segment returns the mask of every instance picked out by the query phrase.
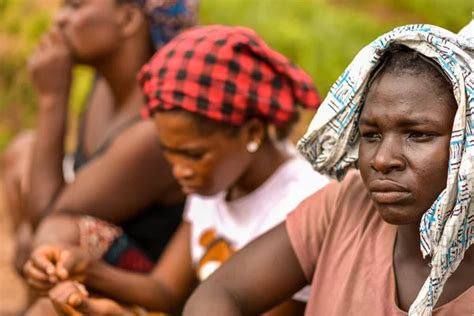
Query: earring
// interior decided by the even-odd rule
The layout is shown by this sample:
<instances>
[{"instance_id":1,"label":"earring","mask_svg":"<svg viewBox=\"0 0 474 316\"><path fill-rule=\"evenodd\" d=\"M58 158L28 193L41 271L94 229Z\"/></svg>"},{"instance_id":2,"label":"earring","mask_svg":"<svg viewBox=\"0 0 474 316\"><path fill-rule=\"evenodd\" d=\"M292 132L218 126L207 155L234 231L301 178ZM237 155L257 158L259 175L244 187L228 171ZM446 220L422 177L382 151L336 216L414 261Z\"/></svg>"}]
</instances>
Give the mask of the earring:
<instances>
[{"instance_id":1,"label":"earring","mask_svg":"<svg viewBox=\"0 0 474 316\"><path fill-rule=\"evenodd\" d=\"M249 153L254 153L258 150L260 143L254 140L252 141L248 143L247 142L246 148Z\"/></svg>"}]
</instances>

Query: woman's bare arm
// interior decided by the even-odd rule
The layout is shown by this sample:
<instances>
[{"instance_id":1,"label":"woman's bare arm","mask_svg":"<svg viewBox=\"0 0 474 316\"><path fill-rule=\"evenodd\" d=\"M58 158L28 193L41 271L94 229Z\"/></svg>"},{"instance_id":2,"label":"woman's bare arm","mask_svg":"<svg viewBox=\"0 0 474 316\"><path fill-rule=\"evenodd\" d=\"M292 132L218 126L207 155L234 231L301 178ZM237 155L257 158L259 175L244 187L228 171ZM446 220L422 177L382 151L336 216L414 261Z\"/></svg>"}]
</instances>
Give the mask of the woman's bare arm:
<instances>
[{"instance_id":1,"label":"woman's bare arm","mask_svg":"<svg viewBox=\"0 0 474 316\"><path fill-rule=\"evenodd\" d=\"M71 279L85 283L88 289L104 297L116 300L120 302L142 306L148 309L163 312L179 312L183 307L186 300L196 286L196 281L191 259L190 238L191 231L190 224L183 222L177 231L154 269L150 274L146 274L128 271L111 266L101 260L93 261L87 253L74 246L48 244L40 246L34 250L24 269L27 281L31 287L41 292L47 291L58 284L58 282Z\"/></svg>"},{"instance_id":2,"label":"woman's bare arm","mask_svg":"<svg viewBox=\"0 0 474 316\"><path fill-rule=\"evenodd\" d=\"M57 194L63 184L62 161L64 154L64 141L66 130L70 84L71 83L72 61L69 50L63 38L56 28L54 28L43 36L35 52L30 59L29 67L33 84L38 94L38 112L35 143L33 147L32 164L30 176L30 189L27 202L27 215L35 222Z\"/></svg>"},{"instance_id":3,"label":"woman's bare arm","mask_svg":"<svg viewBox=\"0 0 474 316\"><path fill-rule=\"evenodd\" d=\"M200 285L187 302L184 315L256 315L272 308L290 297L307 283L305 277L290 243L285 224L282 223L241 250L220 268L207 280Z\"/></svg>"},{"instance_id":4,"label":"woman's bare arm","mask_svg":"<svg viewBox=\"0 0 474 316\"><path fill-rule=\"evenodd\" d=\"M114 222L119 222L131 217L137 212L154 202L159 201L163 204L175 204L183 201L184 197L173 177L168 164L161 153L157 139L156 130L152 122L139 122L122 132L102 155L96 157L79 171L73 184L64 184L62 164L64 154L64 144L67 127L68 107L72 62L68 48L59 32L54 28L44 36L30 62L33 83L38 93L39 106L35 142L33 148L29 186L30 190L27 195L27 215L35 226L48 211L93 215Z\"/></svg>"},{"instance_id":5,"label":"woman's bare arm","mask_svg":"<svg viewBox=\"0 0 474 316\"><path fill-rule=\"evenodd\" d=\"M142 306L151 310L163 312L179 312L183 307L186 300L196 286L196 281L192 264L190 244L191 234L191 229L190 224L183 222L175 234L151 275L139 274L118 269L101 262L94 263L88 268L86 285L110 298L116 299L121 302Z\"/></svg>"},{"instance_id":6,"label":"woman's bare arm","mask_svg":"<svg viewBox=\"0 0 474 316\"><path fill-rule=\"evenodd\" d=\"M50 207L53 212L62 212L74 214L86 214L98 217L116 223L128 219L145 207L156 201L163 203L180 203L184 198L179 191L179 188L173 177L169 166L162 154L157 139L156 130L154 124L148 121L142 121L131 127L118 137L106 152L91 161L79 171L74 182L63 186L56 199Z\"/></svg>"}]
</instances>

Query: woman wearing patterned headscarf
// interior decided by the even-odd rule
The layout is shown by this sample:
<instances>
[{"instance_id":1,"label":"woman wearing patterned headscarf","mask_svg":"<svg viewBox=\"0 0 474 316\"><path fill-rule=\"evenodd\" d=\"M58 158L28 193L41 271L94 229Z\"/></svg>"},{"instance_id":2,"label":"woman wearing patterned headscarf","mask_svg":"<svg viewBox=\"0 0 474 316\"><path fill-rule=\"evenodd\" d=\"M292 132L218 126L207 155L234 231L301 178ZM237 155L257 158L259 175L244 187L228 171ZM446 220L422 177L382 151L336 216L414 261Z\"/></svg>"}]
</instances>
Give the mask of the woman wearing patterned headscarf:
<instances>
[{"instance_id":1,"label":"woman wearing patterned headscarf","mask_svg":"<svg viewBox=\"0 0 474 316\"><path fill-rule=\"evenodd\" d=\"M174 179L157 143L153 123L140 120L139 108L142 104L142 95L135 77L141 66L170 39L187 27L193 25L196 19L196 1L179 0L171 1L65 1L56 16L51 30L44 35L30 61L32 80L38 92L38 117L36 130L16 141L4 156L6 188L12 212L19 218L20 252L17 265L21 268L28 251L28 241L23 238L31 226L36 227L46 215L51 214L37 230L36 245L44 240L77 244L95 258L104 257L110 263L129 270L148 271L157 259L180 222L184 204L184 195ZM89 95L78 136L77 149L74 155L74 180L63 178L63 161L68 113L69 94L73 66L83 64L93 67L97 73L92 91ZM56 216L60 214L89 215L84 217Z\"/></svg>"},{"instance_id":2,"label":"woman wearing patterned headscarf","mask_svg":"<svg viewBox=\"0 0 474 316\"><path fill-rule=\"evenodd\" d=\"M474 185L474 136L473 132L474 96L474 61L469 53L474 47L473 43L444 29L427 25L408 25L383 35L362 50L333 86L298 147L315 169L338 179L304 201L288 217L285 225L281 225L242 251L198 288L186 307L185 315L225 315L255 314L271 306L305 284L311 283L311 293L305 315L409 315L413 316L442 315L471 315L474 309L474 251L468 247L474 242L474 204L471 199ZM251 273L241 268L244 264L253 268Z\"/></svg>"},{"instance_id":3,"label":"woman wearing patterned headscarf","mask_svg":"<svg viewBox=\"0 0 474 316\"><path fill-rule=\"evenodd\" d=\"M319 104L319 98L309 76L286 58L273 50L250 29L238 27L208 26L187 31L162 48L141 71L140 77L146 105L143 110L144 116L153 116L162 148L182 189L189 195L183 220L167 250L149 278L116 275L113 280L104 273L108 269L99 263L89 261L86 274L95 276L87 284L120 301L142 305L151 309L169 312L179 311L197 283L205 279L240 248L283 220L288 212L302 199L327 183L327 179L312 171L310 165L295 153L294 147L285 139L298 116L297 105L315 110ZM67 298L75 294L93 303L76 285L67 282L58 284L49 294L57 306L69 306ZM301 291L272 311L268 315L300 315L306 300L305 291ZM56 248L52 247L43 251L35 260L49 258ZM71 274L81 266L81 260L66 264ZM64 250L70 257L79 257L71 251Z\"/></svg>"}]
</instances>

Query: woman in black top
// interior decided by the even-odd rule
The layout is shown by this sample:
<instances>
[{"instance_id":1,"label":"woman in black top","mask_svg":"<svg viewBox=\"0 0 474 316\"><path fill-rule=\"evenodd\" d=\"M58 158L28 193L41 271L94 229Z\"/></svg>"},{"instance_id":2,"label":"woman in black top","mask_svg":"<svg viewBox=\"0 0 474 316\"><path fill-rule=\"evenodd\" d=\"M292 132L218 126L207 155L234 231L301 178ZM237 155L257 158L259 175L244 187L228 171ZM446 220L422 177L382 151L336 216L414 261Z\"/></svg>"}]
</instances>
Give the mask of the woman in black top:
<instances>
[{"instance_id":1,"label":"woman in black top","mask_svg":"<svg viewBox=\"0 0 474 316\"><path fill-rule=\"evenodd\" d=\"M19 238L17 266L21 268L32 238L28 236L41 223L35 238L35 245L45 240L77 243L91 240L91 234L98 237L84 245L97 256L102 256L113 243L116 249L109 257L116 264L126 249L146 249L140 256L138 270L147 269L159 256L164 246L180 222L184 197L160 151L152 122L138 120L138 110L142 103L142 96L135 78L137 72L155 51L181 30L195 22L194 0L177 0L158 5L148 1L118 0L96 1L77 1L67 0L57 14L51 30L44 35L29 63L33 83L38 93L38 109L37 126L34 132L24 134L13 142L3 158L5 187L10 208L14 214ZM77 63L92 66L97 73L93 89L88 99L79 134L78 148L75 157L75 180L67 184L63 177L64 142L66 134L70 85L72 78L72 69ZM128 255L124 268L135 268ZM96 218L119 225L111 225ZM42 220L48 214L56 215Z\"/></svg>"}]
</instances>

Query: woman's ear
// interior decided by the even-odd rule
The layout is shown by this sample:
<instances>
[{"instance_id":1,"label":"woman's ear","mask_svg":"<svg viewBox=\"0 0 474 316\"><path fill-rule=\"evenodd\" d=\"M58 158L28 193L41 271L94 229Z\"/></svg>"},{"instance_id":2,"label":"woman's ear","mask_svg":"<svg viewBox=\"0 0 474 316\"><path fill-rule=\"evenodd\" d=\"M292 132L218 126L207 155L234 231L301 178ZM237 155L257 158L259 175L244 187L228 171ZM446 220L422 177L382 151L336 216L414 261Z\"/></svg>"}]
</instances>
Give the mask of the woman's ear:
<instances>
[{"instance_id":1,"label":"woman's ear","mask_svg":"<svg viewBox=\"0 0 474 316\"><path fill-rule=\"evenodd\" d=\"M248 144L254 143L258 145L258 147L263 143L266 137L267 131L267 125L257 118L253 118L248 121L242 126L241 135L245 143Z\"/></svg>"},{"instance_id":2,"label":"woman's ear","mask_svg":"<svg viewBox=\"0 0 474 316\"><path fill-rule=\"evenodd\" d=\"M120 19L119 23L121 28L121 32L124 37L128 37L132 36L138 32L147 25L147 19L143 12L137 5L133 4L126 3L121 5L119 19Z\"/></svg>"}]
</instances>

